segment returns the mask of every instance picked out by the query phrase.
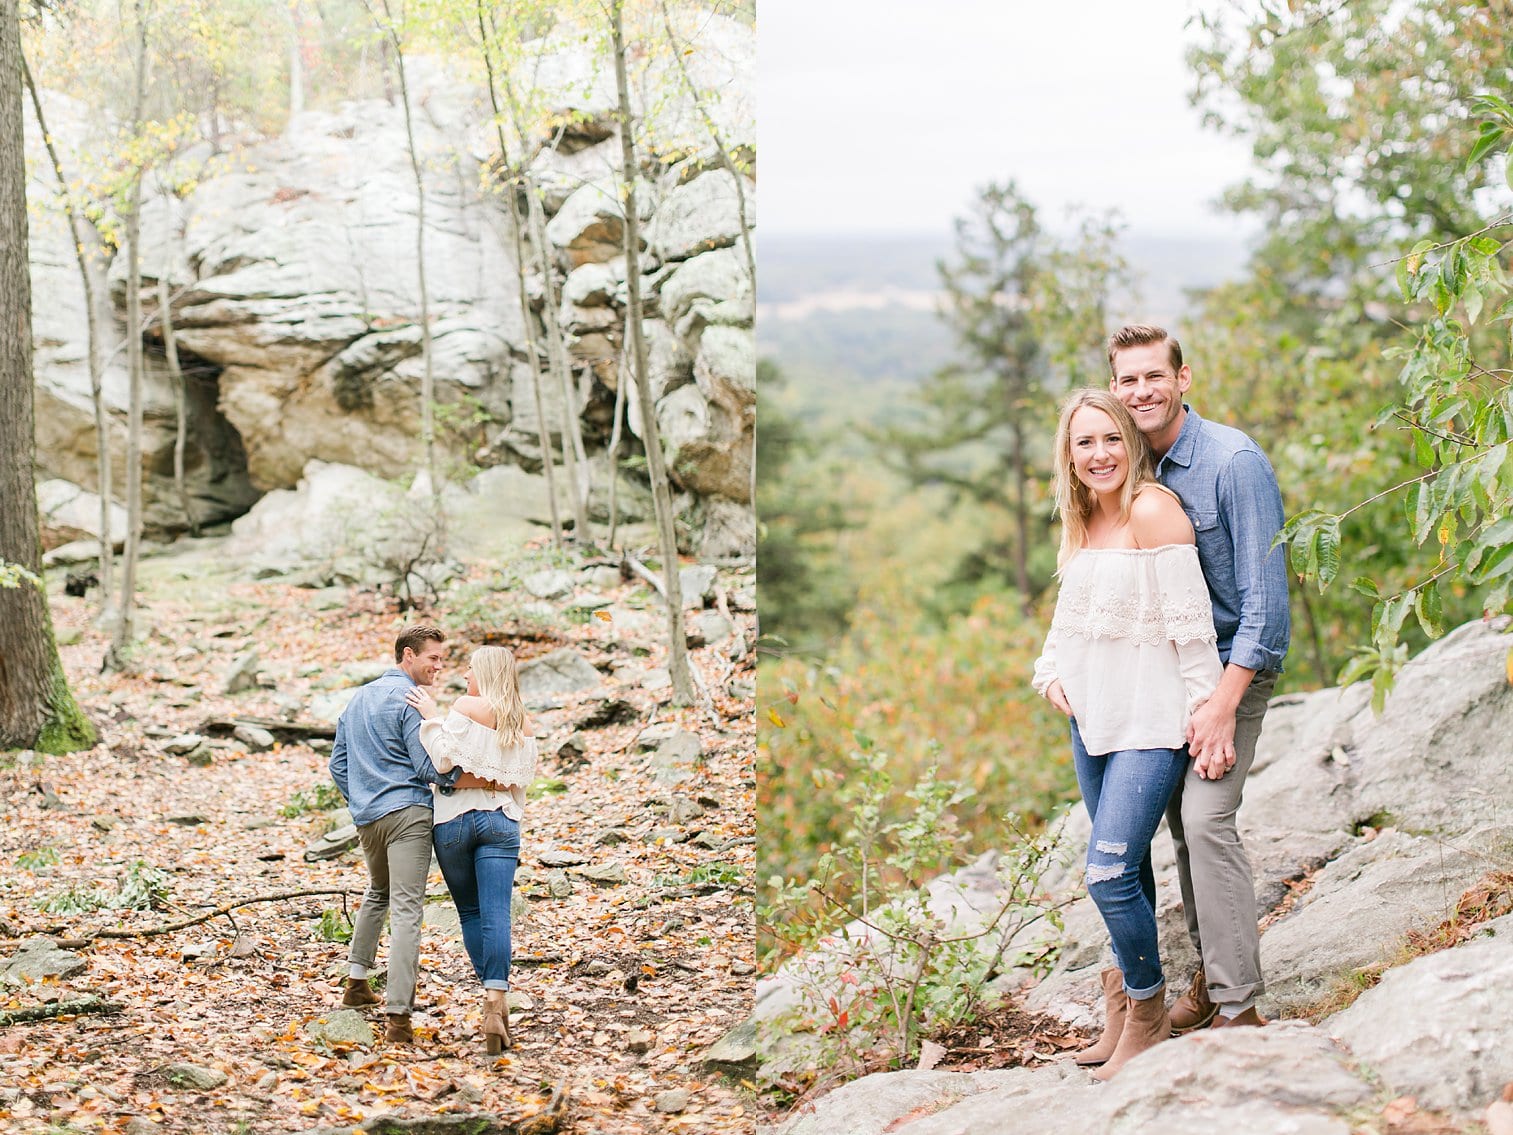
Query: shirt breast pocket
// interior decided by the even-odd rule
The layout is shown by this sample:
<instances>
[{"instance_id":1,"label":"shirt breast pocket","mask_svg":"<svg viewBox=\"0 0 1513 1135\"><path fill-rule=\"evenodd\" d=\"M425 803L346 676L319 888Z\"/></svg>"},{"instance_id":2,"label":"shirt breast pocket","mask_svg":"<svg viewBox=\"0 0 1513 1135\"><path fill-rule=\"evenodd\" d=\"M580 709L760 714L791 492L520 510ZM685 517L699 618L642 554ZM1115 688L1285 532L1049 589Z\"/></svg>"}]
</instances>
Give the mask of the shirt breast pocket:
<instances>
[{"instance_id":1,"label":"shirt breast pocket","mask_svg":"<svg viewBox=\"0 0 1513 1135\"><path fill-rule=\"evenodd\" d=\"M1184 508L1186 513L1193 526L1201 565L1205 575L1211 581L1223 581L1232 580L1234 571L1233 545L1229 532L1217 511Z\"/></svg>"}]
</instances>

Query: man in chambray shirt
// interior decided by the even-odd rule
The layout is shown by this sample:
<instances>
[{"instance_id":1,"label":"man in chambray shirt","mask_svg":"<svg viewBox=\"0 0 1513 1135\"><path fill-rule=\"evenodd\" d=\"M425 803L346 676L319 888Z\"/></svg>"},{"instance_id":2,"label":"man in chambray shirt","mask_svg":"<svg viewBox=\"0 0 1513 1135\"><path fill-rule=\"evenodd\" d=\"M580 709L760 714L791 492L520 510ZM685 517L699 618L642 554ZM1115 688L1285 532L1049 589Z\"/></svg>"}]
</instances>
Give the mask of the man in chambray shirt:
<instances>
[{"instance_id":1,"label":"man in chambray shirt","mask_svg":"<svg viewBox=\"0 0 1513 1135\"><path fill-rule=\"evenodd\" d=\"M1112 391L1127 407L1152 448L1158 480L1178 494L1194 528L1200 563L1209 589L1223 675L1215 694L1194 712L1187 733L1193 764L1174 793L1166 814L1177 851L1179 877L1190 936L1202 962L1189 990L1170 1009L1174 1033L1207 1026L1262 1025L1253 1003L1263 990L1253 878L1236 826L1236 816L1269 699L1288 647L1290 632L1287 572L1283 550L1271 545L1284 520L1279 486L1272 468L1257 444L1241 431L1203 419L1181 400L1193 381L1177 341L1163 328L1131 324L1114 333L1108 344Z\"/></svg>"},{"instance_id":2,"label":"man in chambray shirt","mask_svg":"<svg viewBox=\"0 0 1513 1135\"><path fill-rule=\"evenodd\" d=\"M445 657L443 633L433 625L417 624L403 629L393 645L397 665L360 689L339 719L329 765L330 773L349 806L370 873L370 883L355 921L342 1004L356 1009L380 1003L368 980L387 913L392 933L386 991L387 1040L409 1043L414 1038L410 1020L417 977L420 935L431 850L433 807L431 784L451 785L460 773L439 774L419 741L420 715L404 699L408 688L433 685Z\"/></svg>"}]
</instances>

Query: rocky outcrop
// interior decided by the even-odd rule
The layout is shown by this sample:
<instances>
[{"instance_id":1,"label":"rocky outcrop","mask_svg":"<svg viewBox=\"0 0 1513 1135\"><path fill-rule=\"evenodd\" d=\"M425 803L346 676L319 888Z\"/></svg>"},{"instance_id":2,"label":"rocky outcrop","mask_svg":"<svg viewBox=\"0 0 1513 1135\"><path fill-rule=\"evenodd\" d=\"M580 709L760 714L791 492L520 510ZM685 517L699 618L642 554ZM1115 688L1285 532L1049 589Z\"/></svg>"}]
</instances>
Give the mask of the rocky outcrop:
<instances>
[{"instance_id":1,"label":"rocky outcrop","mask_svg":"<svg viewBox=\"0 0 1513 1135\"><path fill-rule=\"evenodd\" d=\"M401 105L366 99L296 115L279 138L251 140L233 156L190 152L173 169L178 194L153 181L142 210L148 365L144 454L150 527L171 532L185 522L171 483L174 410L156 313L156 283L166 280L188 387L188 482L196 519L209 522L241 516L265 492L294 489L312 459L407 481L420 461L421 328L416 227L419 207ZM660 79L658 101L642 125L643 292L654 398L691 551L750 554L755 543L750 494L754 417L753 287L739 245L735 187L692 107ZM417 57L409 67L416 144L425 174L424 252L442 460L453 480L504 465L533 480L541 474L537 401L525 319L544 359L546 290L534 251L524 276L529 316L522 316L516 241L495 175L497 154L482 92L461 86L455 66ZM619 412L624 445L633 456L643 430L633 397L615 401L623 367L627 283L612 78L565 28L541 46L541 101L573 124L538 146L527 173L544 188L547 250L561 284L557 299L571 367L570 413L579 417L592 464L601 465ZM95 435L89 399L83 294L46 160L29 121L29 146L35 148L33 197L42 208L31 245L36 306L39 474L95 491ZM735 20L712 15L701 21L695 78L722 93L710 106L728 143L754 151L753 31ZM124 260L94 249L108 337L105 395L112 421L110 444L124 462ZM87 150L93 128L81 106L48 94L50 125L72 159ZM555 449L562 445L562 389L548 380L540 393ZM754 181L744 180L748 223L754 223Z\"/></svg>"},{"instance_id":2,"label":"rocky outcrop","mask_svg":"<svg viewBox=\"0 0 1513 1135\"><path fill-rule=\"evenodd\" d=\"M1257 880L1267 1028L1199 1032L1156 1047L1103 1087L1065 1060L1049 1067L991 1073L911 1072L863 1078L805 1107L779 1129L785 1135L824 1130L932 1135L950 1132L1135 1132L1212 1130L1217 1125L1252 1132L1351 1132L1351 1109L1399 1095L1415 1095L1420 1105L1464 1116L1482 1113L1513 1078L1513 1020L1506 1011L1506 991L1513 976L1513 915L1486 922L1461 945L1408 960L1408 934L1428 931L1453 914L1459 896L1490 874L1513 865L1513 792L1502 753L1513 730L1508 618L1460 627L1405 666L1382 714L1373 714L1363 685L1277 698L1269 711L1240 819ZM1065 942L1051 974L1036 984L1017 971L997 980L999 992L1021 990L1027 1007L1079 1025L1099 1025L1096 972L1109 961L1106 936L1091 901L1081 896L1067 911ZM1187 942L1169 839L1157 839L1158 917L1169 982L1180 983L1196 961ZM962 927L994 901L992 856L932 887L935 908L952 927ZM801 959L759 985L757 1018L776 1021L797 1000L803 973L824 972L812 959ZM1308 1024L1359 970L1386 968L1385 976L1344 1011ZM767 1047L774 1068L807 1058L801 1034ZM1079 804L1063 823L1068 844L1080 853L1088 836L1087 816ZM1052 892L1076 888L1076 870L1048 881Z\"/></svg>"}]
</instances>

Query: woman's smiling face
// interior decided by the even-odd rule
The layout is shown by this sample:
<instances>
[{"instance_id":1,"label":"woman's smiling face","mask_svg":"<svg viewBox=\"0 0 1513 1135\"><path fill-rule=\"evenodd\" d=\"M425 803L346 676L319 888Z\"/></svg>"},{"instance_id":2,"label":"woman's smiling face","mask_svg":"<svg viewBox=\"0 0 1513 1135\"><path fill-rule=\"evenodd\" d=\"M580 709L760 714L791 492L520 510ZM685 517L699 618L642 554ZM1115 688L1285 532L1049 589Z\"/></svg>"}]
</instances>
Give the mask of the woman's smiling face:
<instances>
[{"instance_id":1,"label":"woman's smiling face","mask_svg":"<svg viewBox=\"0 0 1513 1135\"><path fill-rule=\"evenodd\" d=\"M1095 494L1101 495L1119 491L1128 474L1129 458L1118 426L1107 412L1092 406L1083 406L1074 413L1070 421L1069 436L1073 470L1079 481Z\"/></svg>"}]
</instances>

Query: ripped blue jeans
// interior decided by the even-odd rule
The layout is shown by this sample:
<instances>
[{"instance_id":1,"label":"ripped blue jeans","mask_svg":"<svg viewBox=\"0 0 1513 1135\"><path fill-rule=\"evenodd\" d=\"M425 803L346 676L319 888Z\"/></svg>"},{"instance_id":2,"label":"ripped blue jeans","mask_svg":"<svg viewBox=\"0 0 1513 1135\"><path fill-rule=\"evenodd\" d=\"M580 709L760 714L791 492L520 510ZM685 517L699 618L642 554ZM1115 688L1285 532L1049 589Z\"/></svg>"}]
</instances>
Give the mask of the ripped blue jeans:
<instances>
[{"instance_id":1,"label":"ripped blue jeans","mask_svg":"<svg viewBox=\"0 0 1513 1135\"><path fill-rule=\"evenodd\" d=\"M1076 774L1093 825L1085 866L1088 889L1104 920L1128 996L1140 1001L1156 994L1163 982L1155 917L1155 886L1149 847L1174 789L1180 783L1190 762L1186 749L1121 750L1097 757L1087 754L1075 721L1071 722L1071 736Z\"/></svg>"}]
</instances>

